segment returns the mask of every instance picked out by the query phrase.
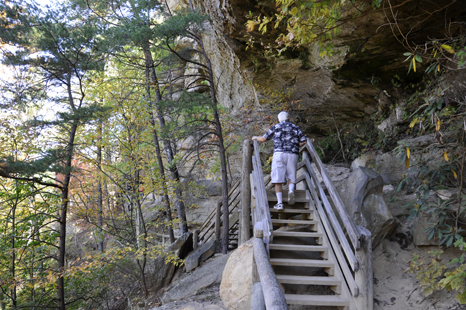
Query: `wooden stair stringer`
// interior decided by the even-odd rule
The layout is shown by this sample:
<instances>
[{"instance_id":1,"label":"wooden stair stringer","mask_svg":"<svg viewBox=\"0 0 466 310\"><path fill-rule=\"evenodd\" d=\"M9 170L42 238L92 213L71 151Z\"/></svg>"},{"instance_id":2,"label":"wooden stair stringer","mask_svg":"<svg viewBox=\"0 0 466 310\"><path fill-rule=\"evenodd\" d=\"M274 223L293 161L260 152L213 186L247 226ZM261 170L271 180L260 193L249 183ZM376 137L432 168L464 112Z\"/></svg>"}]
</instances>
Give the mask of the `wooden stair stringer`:
<instances>
[{"instance_id":1,"label":"wooden stair stringer","mask_svg":"<svg viewBox=\"0 0 466 310\"><path fill-rule=\"evenodd\" d=\"M347 284L340 266L333 249L321 220L318 211L316 210L314 219L317 223L317 232L322 234L323 242L323 246L324 244L328 247L327 253L328 257L327 260L335 263L333 272L335 277L341 279L341 285L339 286L340 292L335 292L337 296L341 296L343 300L347 300L349 302L349 306L342 306L341 309L346 310L351 310L356 309L351 292Z\"/></svg>"}]
</instances>

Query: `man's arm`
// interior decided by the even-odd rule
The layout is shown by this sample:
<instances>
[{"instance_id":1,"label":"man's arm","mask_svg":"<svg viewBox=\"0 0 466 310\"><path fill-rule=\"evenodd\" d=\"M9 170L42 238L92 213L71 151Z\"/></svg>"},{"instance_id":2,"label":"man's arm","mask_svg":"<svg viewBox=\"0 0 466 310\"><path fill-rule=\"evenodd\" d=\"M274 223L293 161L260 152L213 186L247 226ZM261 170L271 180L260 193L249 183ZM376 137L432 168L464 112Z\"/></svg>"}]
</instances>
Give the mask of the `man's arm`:
<instances>
[{"instance_id":1,"label":"man's arm","mask_svg":"<svg viewBox=\"0 0 466 310\"><path fill-rule=\"evenodd\" d=\"M300 143L299 145L300 147L304 146L307 142L307 140L305 141Z\"/></svg>"},{"instance_id":2,"label":"man's arm","mask_svg":"<svg viewBox=\"0 0 466 310\"><path fill-rule=\"evenodd\" d=\"M253 135L252 140L256 140L260 142L265 142L266 140L266 138L262 136L254 136Z\"/></svg>"}]
</instances>

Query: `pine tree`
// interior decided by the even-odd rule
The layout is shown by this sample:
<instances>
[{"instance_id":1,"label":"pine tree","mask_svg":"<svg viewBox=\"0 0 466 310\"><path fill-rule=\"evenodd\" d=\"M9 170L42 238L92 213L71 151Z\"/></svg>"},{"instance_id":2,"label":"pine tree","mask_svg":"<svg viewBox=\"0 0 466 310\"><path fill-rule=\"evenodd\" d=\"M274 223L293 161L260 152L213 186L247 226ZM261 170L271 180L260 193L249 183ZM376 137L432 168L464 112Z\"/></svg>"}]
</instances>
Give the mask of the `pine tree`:
<instances>
[{"instance_id":1,"label":"pine tree","mask_svg":"<svg viewBox=\"0 0 466 310\"><path fill-rule=\"evenodd\" d=\"M98 34L101 29L97 19L93 18L88 10L63 4L46 12L41 12L34 6L28 7L29 11L25 14L25 8L19 4L11 5L7 3L1 9L16 12L16 22L11 19L4 20L1 29L2 41L18 48L7 53L5 62L12 65L23 66L35 71L37 75L41 75L45 82L57 96L48 98L58 112L55 119L50 121L36 119L28 125L44 128L53 128L57 134L55 146L44 151L33 161L21 161L11 157L3 158L0 173L2 177L31 182L56 188L62 193L59 213L59 235L57 265L57 274L62 273L65 267L66 245L66 228L69 203L69 187L72 176L76 134L79 127L89 121L99 109L98 105L86 102L85 98L86 94L85 83L88 72L103 69L103 56L98 47L99 43ZM65 283L63 276L57 276L57 304L59 309L64 310L66 306ZM54 177L51 173L61 174L62 178Z\"/></svg>"}]
</instances>

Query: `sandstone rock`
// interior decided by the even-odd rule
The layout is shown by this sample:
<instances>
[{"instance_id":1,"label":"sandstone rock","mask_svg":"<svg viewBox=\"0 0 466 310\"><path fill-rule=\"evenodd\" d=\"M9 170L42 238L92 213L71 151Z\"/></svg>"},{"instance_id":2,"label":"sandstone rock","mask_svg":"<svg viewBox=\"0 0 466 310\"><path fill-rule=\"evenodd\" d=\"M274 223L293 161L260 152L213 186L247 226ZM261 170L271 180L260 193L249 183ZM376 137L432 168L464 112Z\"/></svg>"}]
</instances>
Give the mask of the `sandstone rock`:
<instances>
[{"instance_id":1,"label":"sandstone rock","mask_svg":"<svg viewBox=\"0 0 466 310\"><path fill-rule=\"evenodd\" d=\"M338 166L326 165L324 163L324 166L330 179L331 179L335 186L337 187L348 178L350 171L350 169L343 167ZM311 163L311 165L313 169L316 174L318 181L322 184L324 184L323 181L322 177L315 163Z\"/></svg>"},{"instance_id":2,"label":"sandstone rock","mask_svg":"<svg viewBox=\"0 0 466 310\"><path fill-rule=\"evenodd\" d=\"M372 241L373 247L376 247L379 243L390 231L395 226L395 221L386 204L383 198L383 181L380 175L370 169L364 167L360 167L352 171L348 179L339 189L341 197L348 211L357 224L366 228L372 232Z\"/></svg>"},{"instance_id":3,"label":"sandstone rock","mask_svg":"<svg viewBox=\"0 0 466 310\"><path fill-rule=\"evenodd\" d=\"M170 263L166 263L164 257L159 257L154 262L147 265L148 271L151 275L149 279L150 285L154 291L157 291L169 284L171 280L175 270L175 266ZM189 232L183 235L179 238L171 245L164 251L167 253L172 253L181 258L184 259L189 252L193 250L193 234Z\"/></svg>"},{"instance_id":4,"label":"sandstone rock","mask_svg":"<svg viewBox=\"0 0 466 310\"><path fill-rule=\"evenodd\" d=\"M367 153L354 160L351 165L351 169L353 170L359 167L366 167L372 169L378 173L382 177L384 184L398 184L402 179L402 175L408 173L408 169L397 157L395 153L381 153L376 152L372 153Z\"/></svg>"},{"instance_id":5,"label":"sandstone rock","mask_svg":"<svg viewBox=\"0 0 466 310\"><path fill-rule=\"evenodd\" d=\"M202 35L203 42L207 53L213 65L213 73L215 78L217 90L217 99L222 105L232 110L237 110L244 106L258 105L258 101L255 88L249 81L249 76L240 67L240 62L238 57L223 34L209 23L205 23L205 31Z\"/></svg>"},{"instance_id":6,"label":"sandstone rock","mask_svg":"<svg viewBox=\"0 0 466 310\"><path fill-rule=\"evenodd\" d=\"M209 179L205 179L203 180L199 180L197 183L197 184L205 189L205 193L209 196L220 196L222 193L222 188L221 183L220 181L216 181Z\"/></svg>"},{"instance_id":7,"label":"sandstone rock","mask_svg":"<svg viewBox=\"0 0 466 310\"><path fill-rule=\"evenodd\" d=\"M202 262L214 255L218 246L219 245L217 240L211 240L201 245L200 247L189 254L185 261L185 264L186 272L189 272L200 265Z\"/></svg>"},{"instance_id":8,"label":"sandstone rock","mask_svg":"<svg viewBox=\"0 0 466 310\"><path fill-rule=\"evenodd\" d=\"M214 284L219 284L222 280L222 275L229 256L230 255L223 255L218 257L212 262L203 266L195 271L191 274L170 285L162 296L161 300L163 304L184 299L191 296L196 295L197 292Z\"/></svg>"},{"instance_id":9,"label":"sandstone rock","mask_svg":"<svg viewBox=\"0 0 466 310\"><path fill-rule=\"evenodd\" d=\"M397 125L403 122L404 121L403 116L403 111L402 107L396 107L395 109L386 120L385 120L377 127L380 131L384 132L389 131L395 127Z\"/></svg>"},{"instance_id":10,"label":"sandstone rock","mask_svg":"<svg viewBox=\"0 0 466 310\"><path fill-rule=\"evenodd\" d=\"M253 243L251 239L237 248L230 256L224 270L220 290L220 296L226 308L230 310L249 310L251 304L252 282Z\"/></svg>"}]
</instances>

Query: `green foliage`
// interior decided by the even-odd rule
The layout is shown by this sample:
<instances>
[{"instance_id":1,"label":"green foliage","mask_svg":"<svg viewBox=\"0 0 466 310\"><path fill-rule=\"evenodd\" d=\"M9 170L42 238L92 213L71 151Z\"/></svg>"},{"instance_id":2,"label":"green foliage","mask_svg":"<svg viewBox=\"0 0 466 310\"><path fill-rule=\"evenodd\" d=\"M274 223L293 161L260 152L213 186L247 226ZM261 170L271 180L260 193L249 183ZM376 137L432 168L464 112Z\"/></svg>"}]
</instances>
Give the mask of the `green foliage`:
<instances>
[{"instance_id":1,"label":"green foliage","mask_svg":"<svg viewBox=\"0 0 466 310\"><path fill-rule=\"evenodd\" d=\"M279 54L292 47L296 47L305 46L310 44L316 42L320 48L320 56L332 55L334 47L331 40L339 34L341 24L345 22L342 17L347 13L353 13L356 18L371 8L365 8L364 1L351 0L349 6L347 1L343 0L310 1L308 0L275 0L276 9L272 13L264 12L257 16L253 16L251 12L246 16L248 20L246 23L247 30L250 34L257 29L260 33L264 34L268 32L274 33L278 33L275 46L269 45L265 46L266 49L276 49ZM381 4L382 0L374 0L372 3L372 8L378 8ZM253 40L251 35L248 42L248 47L253 46Z\"/></svg>"},{"instance_id":2,"label":"green foliage","mask_svg":"<svg viewBox=\"0 0 466 310\"><path fill-rule=\"evenodd\" d=\"M414 254L410 262L410 272L417 272L417 278L420 282L421 287L426 296L431 295L436 290L440 290L444 289L448 291L454 290L457 292L456 299L462 304L466 304L466 271L465 254L463 253L459 258L455 258L445 264L443 263L442 258L443 251L438 250L429 252L431 256L430 263L423 259L418 255ZM464 251L466 244L462 238L460 238L453 244Z\"/></svg>"},{"instance_id":3,"label":"green foliage","mask_svg":"<svg viewBox=\"0 0 466 310\"><path fill-rule=\"evenodd\" d=\"M436 88L422 93L417 91L410 100L408 107L412 111L407 120L411 122L407 132L422 135L431 133L435 139L435 143L415 147L407 142L401 141L396 149L399 159L403 161L409 172L398 185L397 191L404 189L412 191L416 194L416 200L409 203L406 207L411 209L409 219L419 216L424 213L430 216L431 220L426 230L429 239L438 239L442 245L451 246L455 241L460 239L464 229L461 225L460 219L466 209L466 196L462 190L465 186L464 170L465 152L465 135L464 118L465 108L464 103L451 100L444 89ZM448 198L436 199L430 196L442 190L454 193Z\"/></svg>"},{"instance_id":4,"label":"green foliage","mask_svg":"<svg viewBox=\"0 0 466 310\"><path fill-rule=\"evenodd\" d=\"M381 150L385 152L391 150L396 143L398 132L395 130L385 133L380 131L376 128L374 128L374 123L370 122L365 122L363 123L346 125L340 130L341 138L343 142L345 155L349 160L353 160L360 156L366 152L376 150ZM328 136L319 141L317 151L323 162L339 162L343 161L343 157L341 153L341 147L336 133L330 133Z\"/></svg>"},{"instance_id":5,"label":"green foliage","mask_svg":"<svg viewBox=\"0 0 466 310\"><path fill-rule=\"evenodd\" d=\"M167 39L172 40L177 39L184 36L189 36L189 33L187 31L196 29L201 30L203 29L202 24L210 19L208 15L202 14L201 12L188 10L181 10L173 13L176 13L174 14L156 27L155 30L157 37L161 39Z\"/></svg>"},{"instance_id":6,"label":"green foliage","mask_svg":"<svg viewBox=\"0 0 466 310\"><path fill-rule=\"evenodd\" d=\"M456 37L446 37L441 39L431 40L426 42L422 46L416 45L412 47L410 52L406 52L402 55L407 56L404 62L409 61L408 75L412 68L415 73L416 71L416 65L424 62L428 65L424 71L428 74L433 73L436 75L443 69L453 69L452 64L454 64L457 69L461 69L464 65L466 61L466 48L465 44L466 40L462 34Z\"/></svg>"}]
</instances>

